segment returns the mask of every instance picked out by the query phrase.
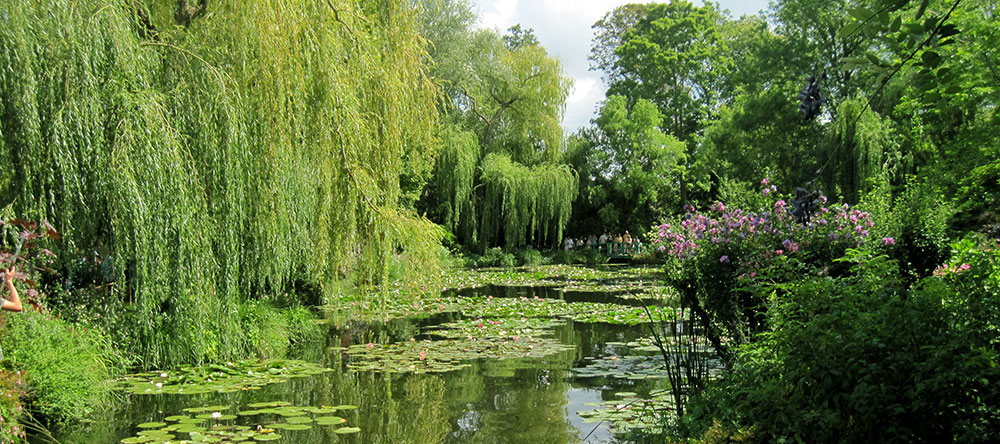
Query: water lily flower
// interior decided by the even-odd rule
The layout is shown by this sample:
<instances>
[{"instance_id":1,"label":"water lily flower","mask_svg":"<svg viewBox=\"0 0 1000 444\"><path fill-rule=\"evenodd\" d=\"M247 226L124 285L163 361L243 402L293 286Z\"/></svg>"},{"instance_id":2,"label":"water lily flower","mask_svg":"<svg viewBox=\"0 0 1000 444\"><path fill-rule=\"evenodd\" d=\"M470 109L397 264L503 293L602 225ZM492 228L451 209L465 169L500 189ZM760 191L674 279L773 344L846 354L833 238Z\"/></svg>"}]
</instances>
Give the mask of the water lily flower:
<instances>
[{"instance_id":1,"label":"water lily flower","mask_svg":"<svg viewBox=\"0 0 1000 444\"><path fill-rule=\"evenodd\" d=\"M724 255L720 257L719 261L722 263L728 263L729 261L728 255Z\"/></svg>"}]
</instances>

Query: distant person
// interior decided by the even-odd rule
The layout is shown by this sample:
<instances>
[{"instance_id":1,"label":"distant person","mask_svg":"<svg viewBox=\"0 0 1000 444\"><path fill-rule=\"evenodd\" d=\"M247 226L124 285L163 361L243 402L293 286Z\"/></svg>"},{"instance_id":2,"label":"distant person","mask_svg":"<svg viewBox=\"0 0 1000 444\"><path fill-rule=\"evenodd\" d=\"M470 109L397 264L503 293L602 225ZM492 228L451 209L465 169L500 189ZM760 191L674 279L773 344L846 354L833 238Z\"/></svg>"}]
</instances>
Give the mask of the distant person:
<instances>
[{"instance_id":1,"label":"distant person","mask_svg":"<svg viewBox=\"0 0 1000 444\"><path fill-rule=\"evenodd\" d=\"M595 248L597 244L597 238L592 233L587 239L587 247L590 248Z\"/></svg>"},{"instance_id":2,"label":"distant person","mask_svg":"<svg viewBox=\"0 0 1000 444\"><path fill-rule=\"evenodd\" d=\"M2 302L2 309L8 311L21 312L23 309L18 292L13 282L13 279L15 275L15 269L13 266L4 272L4 278L9 294L9 299L1 298Z\"/></svg>"},{"instance_id":3,"label":"distant person","mask_svg":"<svg viewBox=\"0 0 1000 444\"><path fill-rule=\"evenodd\" d=\"M567 237L564 242L564 251L568 251L572 250L574 246L574 242L572 238L571 237Z\"/></svg>"},{"instance_id":4,"label":"distant person","mask_svg":"<svg viewBox=\"0 0 1000 444\"><path fill-rule=\"evenodd\" d=\"M626 244L631 244L632 242L632 238L628 231L626 229L623 240Z\"/></svg>"},{"instance_id":5,"label":"distant person","mask_svg":"<svg viewBox=\"0 0 1000 444\"><path fill-rule=\"evenodd\" d=\"M609 239L610 236L606 233L604 233L599 237L598 242L598 243L602 245L607 243Z\"/></svg>"}]
</instances>

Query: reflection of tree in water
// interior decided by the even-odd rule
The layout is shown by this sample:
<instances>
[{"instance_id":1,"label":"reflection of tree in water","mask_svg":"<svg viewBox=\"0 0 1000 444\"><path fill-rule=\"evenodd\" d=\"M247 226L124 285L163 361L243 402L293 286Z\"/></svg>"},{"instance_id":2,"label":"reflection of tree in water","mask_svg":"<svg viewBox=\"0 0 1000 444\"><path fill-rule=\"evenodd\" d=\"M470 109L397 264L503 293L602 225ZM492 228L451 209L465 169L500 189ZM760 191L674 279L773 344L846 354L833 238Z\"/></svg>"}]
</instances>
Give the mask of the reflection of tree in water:
<instances>
[{"instance_id":1,"label":"reflection of tree in water","mask_svg":"<svg viewBox=\"0 0 1000 444\"><path fill-rule=\"evenodd\" d=\"M569 388L562 375L572 361L572 354L562 353L542 368L527 368L540 366L537 360L500 360L483 362L462 371L461 383L449 384L449 400L455 395L465 401L454 406L461 411L456 412L448 442L479 443L574 443L580 440L579 433L565 421L567 400L565 394Z\"/></svg>"},{"instance_id":2,"label":"reflection of tree in water","mask_svg":"<svg viewBox=\"0 0 1000 444\"><path fill-rule=\"evenodd\" d=\"M355 373L338 371L333 373L326 391L334 404L346 403L361 406L359 410L345 412L349 423L356 423L362 430L351 442L378 444L431 444L444 442L450 427L445 408L445 381L440 375L405 375L370 372ZM328 442L344 442L332 437Z\"/></svg>"},{"instance_id":3,"label":"reflection of tree in water","mask_svg":"<svg viewBox=\"0 0 1000 444\"><path fill-rule=\"evenodd\" d=\"M564 395L568 388L568 384L550 376L550 370L538 369L519 369L513 380L487 378L485 397L473 405L471 410L479 413L477 428L473 432L457 431L452 433L452 437L461 437L464 442L477 443L571 443L578 442L580 438L575 430L564 421L567 400ZM516 390L511 390L509 384L519 385Z\"/></svg>"}]
</instances>

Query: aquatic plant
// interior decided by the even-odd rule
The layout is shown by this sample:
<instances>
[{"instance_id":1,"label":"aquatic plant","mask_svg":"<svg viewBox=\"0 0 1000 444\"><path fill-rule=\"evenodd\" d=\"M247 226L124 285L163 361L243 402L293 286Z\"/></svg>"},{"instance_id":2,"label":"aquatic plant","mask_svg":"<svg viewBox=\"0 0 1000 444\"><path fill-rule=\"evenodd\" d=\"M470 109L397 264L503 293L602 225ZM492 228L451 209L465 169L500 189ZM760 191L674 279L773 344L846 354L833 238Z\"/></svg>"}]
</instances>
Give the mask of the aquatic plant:
<instances>
[{"instance_id":1,"label":"aquatic plant","mask_svg":"<svg viewBox=\"0 0 1000 444\"><path fill-rule=\"evenodd\" d=\"M320 374L331 370L312 363L295 360L250 360L231 363L200 366L183 366L176 370L144 372L125 376L120 383L131 394L197 394L213 392L223 393L244 390L256 390L265 385L283 382L291 378L304 377Z\"/></svg>"},{"instance_id":2,"label":"aquatic plant","mask_svg":"<svg viewBox=\"0 0 1000 444\"><path fill-rule=\"evenodd\" d=\"M383 372L410 373L424 373L447 372L469 366L472 359L488 359L538 358L573 349L572 346L560 344L558 340L533 336L523 337L513 334L502 337L474 336L458 339L407 341L390 344L359 344L348 347L346 353L352 358L347 367L357 371L373 370Z\"/></svg>"},{"instance_id":3,"label":"aquatic plant","mask_svg":"<svg viewBox=\"0 0 1000 444\"><path fill-rule=\"evenodd\" d=\"M337 426L342 426L330 429L337 434L351 434L360 432L361 428L350 426L343 426L348 420L332 415L339 411L356 409L353 405L330 406L295 406L283 401L254 403L248 405L252 410L238 410L236 414L221 412L234 410L235 406L224 406L220 405L188 408L183 411L196 416L182 415L166 416L163 420L138 424L137 428L141 429L136 435L121 440L121 444L146 443L164 444L227 443L258 441L274 441L284 438L277 430L297 431ZM190 439L177 439L177 435L188 435Z\"/></svg>"}]
</instances>

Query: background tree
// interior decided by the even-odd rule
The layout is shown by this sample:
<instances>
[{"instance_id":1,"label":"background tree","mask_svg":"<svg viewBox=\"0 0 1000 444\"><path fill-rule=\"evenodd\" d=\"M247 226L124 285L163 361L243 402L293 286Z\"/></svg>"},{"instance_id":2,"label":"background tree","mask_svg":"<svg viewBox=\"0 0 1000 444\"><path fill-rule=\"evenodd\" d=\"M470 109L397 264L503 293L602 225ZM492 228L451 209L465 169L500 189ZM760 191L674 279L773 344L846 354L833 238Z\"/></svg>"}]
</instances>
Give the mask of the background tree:
<instances>
[{"instance_id":1,"label":"background tree","mask_svg":"<svg viewBox=\"0 0 1000 444\"><path fill-rule=\"evenodd\" d=\"M593 128L585 133L586 139L576 141L570 155L581 174L581 201L577 209L580 214L596 215L596 221L591 218L590 225L573 225L580 233L595 233L599 231L629 231L633 233L644 233L652 222L663 218L667 209L678 205L679 199L678 193L685 156L685 144L674 137L664 134L659 128L662 118L655 104L642 98L629 108L623 96L610 96L603 106ZM586 161L576 160L581 152L588 152Z\"/></svg>"},{"instance_id":2,"label":"background tree","mask_svg":"<svg viewBox=\"0 0 1000 444\"><path fill-rule=\"evenodd\" d=\"M422 9L422 25L433 46L434 66L431 73L444 87L446 96L440 112L449 127L442 135L446 145L436 166L433 186L427 189L420 204L435 220L445 225L463 245L477 249L493 246L554 245L561 241L562 231L568 222L577 187L575 173L562 164L563 138L560 123L570 84L559 62L538 45L532 30L513 25L505 37L488 30L473 30L469 3L457 1L432 1ZM436 38L448 38L447 42L436 42Z\"/></svg>"}]
</instances>

